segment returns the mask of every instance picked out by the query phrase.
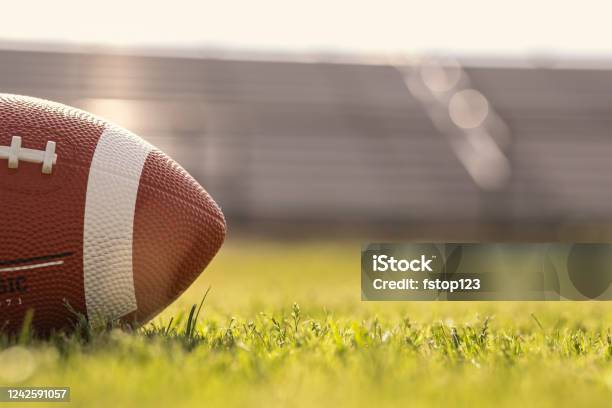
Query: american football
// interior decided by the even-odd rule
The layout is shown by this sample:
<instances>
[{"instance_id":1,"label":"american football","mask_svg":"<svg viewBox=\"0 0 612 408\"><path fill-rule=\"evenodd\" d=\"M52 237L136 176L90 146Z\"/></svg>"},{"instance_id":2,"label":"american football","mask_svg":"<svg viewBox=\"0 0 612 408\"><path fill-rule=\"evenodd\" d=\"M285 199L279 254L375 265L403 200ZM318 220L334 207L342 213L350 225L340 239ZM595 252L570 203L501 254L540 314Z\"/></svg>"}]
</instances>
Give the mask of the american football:
<instances>
[{"instance_id":1,"label":"american football","mask_svg":"<svg viewBox=\"0 0 612 408\"><path fill-rule=\"evenodd\" d=\"M57 103L23 96L0 94L0 299L0 328L9 332L18 330L26 316L31 316L33 329L42 332L71 328L80 313L92 323L112 319L140 325L149 320L180 295L200 274L215 255L224 241L226 225L222 211L205 190L176 162L136 135L91 114Z\"/></svg>"}]
</instances>

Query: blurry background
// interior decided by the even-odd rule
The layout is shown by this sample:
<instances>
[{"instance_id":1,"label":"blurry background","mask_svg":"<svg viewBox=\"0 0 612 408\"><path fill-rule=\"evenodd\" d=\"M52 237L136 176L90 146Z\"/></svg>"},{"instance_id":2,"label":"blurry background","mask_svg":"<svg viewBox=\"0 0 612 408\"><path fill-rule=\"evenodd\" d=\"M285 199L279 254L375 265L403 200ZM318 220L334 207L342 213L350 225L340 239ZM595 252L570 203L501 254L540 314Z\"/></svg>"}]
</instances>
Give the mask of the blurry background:
<instances>
[{"instance_id":1,"label":"blurry background","mask_svg":"<svg viewBox=\"0 0 612 408\"><path fill-rule=\"evenodd\" d=\"M582 14L558 4L520 2L505 10L481 1L453 4L434 2L411 4L386 1L365 7L346 2L309 2L308 6L276 1L247 5L178 1L167 8L156 8L146 3L109 1L84 13L76 2L64 1L66 13L58 12L58 4L12 4L0 28L0 91L46 98L76 106L112 120L144 137L176 159L204 185L224 208L233 234L245 232L263 235L326 237L404 237L413 239L596 240L607 237L607 222L612 219L612 114L612 47L605 13L581 5ZM551 15L543 30L542 15Z\"/></svg>"},{"instance_id":2,"label":"blurry background","mask_svg":"<svg viewBox=\"0 0 612 408\"><path fill-rule=\"evenodd\" d=\"M174 1L108 0L102 2L21 0L5 3L0 15L0 92L18 93L60 101L111 119L154 143L188 169L222 206L229 223L229 239L203 275L154 322L165 327L179 320L212 287L202 314L207 328L218 329L291 316L294 302L300 304L304 323L332 322L337 352L300 342L285 352L249 350L240 340L229 350L200 347L186 353L121 334L108 347L86 344L82 355L71 346L57 352L52 344L26 355L29 366L18 359L11 360L28 385L72 385L81 405L160 406L181 406L202 401L245 405L259 398L262 406L340 405L398 406L400 398L422 406L434 403L472 406L560 406L579 397L589 406L609 406L612 302L361 302L360 246L367 241L612 241L612 187L612 6L606 1L381 0L366 2L344 0ZM426 339L455 331L486 341L491 316L490 338L502 341L485 359L441 357L449 351ZM382 340L365 347L339 345L335 321L344 327L346 339L366 339L365 327ZM416 348L410 332L424 348L423 358L412 353ZM394 338L401 350L381 344Z\"/></svg>"}]
</instances>

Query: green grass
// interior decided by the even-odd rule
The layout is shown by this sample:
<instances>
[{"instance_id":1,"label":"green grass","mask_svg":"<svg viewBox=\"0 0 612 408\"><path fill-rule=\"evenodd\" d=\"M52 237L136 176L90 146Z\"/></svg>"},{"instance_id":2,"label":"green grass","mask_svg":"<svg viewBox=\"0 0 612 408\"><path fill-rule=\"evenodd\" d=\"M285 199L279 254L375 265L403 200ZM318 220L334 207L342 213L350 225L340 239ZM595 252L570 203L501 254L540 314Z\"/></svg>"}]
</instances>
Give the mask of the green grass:
<instances>
[{"instance_id":1,"label":"green grass","mask_svg":"<svg viewBox=\"0 0 612 408\"><path fill-rule=\"evenodd\" d=\"M26 333L18 339L0 341L0 383L15 382L20 385L72 386L73 406L292 406L422 406L610 406L612 391L612 307L606 303L495 303L477 302L437 303L361 302L359 284L359 243L257 243L241 240L230 242L200 280L182 297L150 325L132 333L115 328L95 331L82 330L80 335L58 336L46 341L33 339ZM210 286L211 290L197 316L200 302Z\"/></svg>"}]
</instances>

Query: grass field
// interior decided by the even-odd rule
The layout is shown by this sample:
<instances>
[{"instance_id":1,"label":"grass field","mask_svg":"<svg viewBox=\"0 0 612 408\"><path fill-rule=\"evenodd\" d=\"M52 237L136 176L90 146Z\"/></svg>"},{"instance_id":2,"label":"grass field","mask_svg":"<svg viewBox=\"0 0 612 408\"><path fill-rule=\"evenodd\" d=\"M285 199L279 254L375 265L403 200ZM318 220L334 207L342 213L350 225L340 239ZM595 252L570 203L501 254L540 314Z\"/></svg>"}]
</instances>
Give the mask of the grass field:
<instances>
[{"instance_id":1,"label":"grass field","mask_svg":"<svg viewBox=\"0 0 612 408\"><path fill-rule=\"evenodd\" d=\"M359 243L256 243L244 239L230 241L201 279L181 298L150 325L134 333L117 330L39 341L26 338L0 344L0 383L39 386L72 386L72 406L104 407L143 406L173 407L178 406L284 406L293 407L328 406L484 406L530 406L547 407L612 405L612 307L607 303L429 303L360 302ZM191 305L199 303L208 287L212 287L195 328L187 316Z\"/></svg>"}]
</instances>

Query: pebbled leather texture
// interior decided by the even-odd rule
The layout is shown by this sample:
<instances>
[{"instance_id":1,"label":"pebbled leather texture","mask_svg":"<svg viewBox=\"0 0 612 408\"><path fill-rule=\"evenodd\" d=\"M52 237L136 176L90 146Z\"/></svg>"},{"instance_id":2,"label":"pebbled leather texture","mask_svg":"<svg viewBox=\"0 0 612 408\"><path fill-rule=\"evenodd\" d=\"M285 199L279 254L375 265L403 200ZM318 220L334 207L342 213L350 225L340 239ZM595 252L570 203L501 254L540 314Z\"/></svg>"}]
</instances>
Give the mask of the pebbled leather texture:
<instances>
[{"instance_id":1,"label":"pebbled leather texture","mask_svg":"<svg viewBox=\"0 0 612 408\"><path fill-rule=\"evenodd\" d=\"M136 297L138 308L134 316L137 321L147 321L179 296L195 279L214 257L224 240L226 228L225 221L219 207L199 184L183 169L176 163L159 151L153 151L148 157L143 170L137 198L134 225L134 280ZM163 271L176 271L170 275Z\"/></svg>"},{"instance_id":2,"label":"pebbled leather texture","mask_svg":"<svg viewBox=\"0 0 612 408\"><path fill-rule=\"evenodd\" d=\"M7 161L0 159L0 330L11 332L18 330L27 311L33 310L33 327L41 332L72 327L76 317L66 304L79 313L87 314L83 273L83 243L85 208L90 168L96 147L103 132L113 125L88 113L56 103L28 97L0 94L0 146L9 146L12 136L21 136L24 148L43 150L49 140L56 141L58 159L51 175L42 174L40 164L22 162L17 169L9 169ZM139 182L133 221L132 263L136 310L122 318L142 324L155 315L185 290L202 271L218 251L225 237L226 225L220 209L206 192L187 172L160 151L153 149L146 158ZM121 194L121 189L110 190L107 200L111 209L115 195ZM111 225L112 211L104 211ZM108 240L116 239L112 231L108 233Z\"/></svg>"}]
</instances>

